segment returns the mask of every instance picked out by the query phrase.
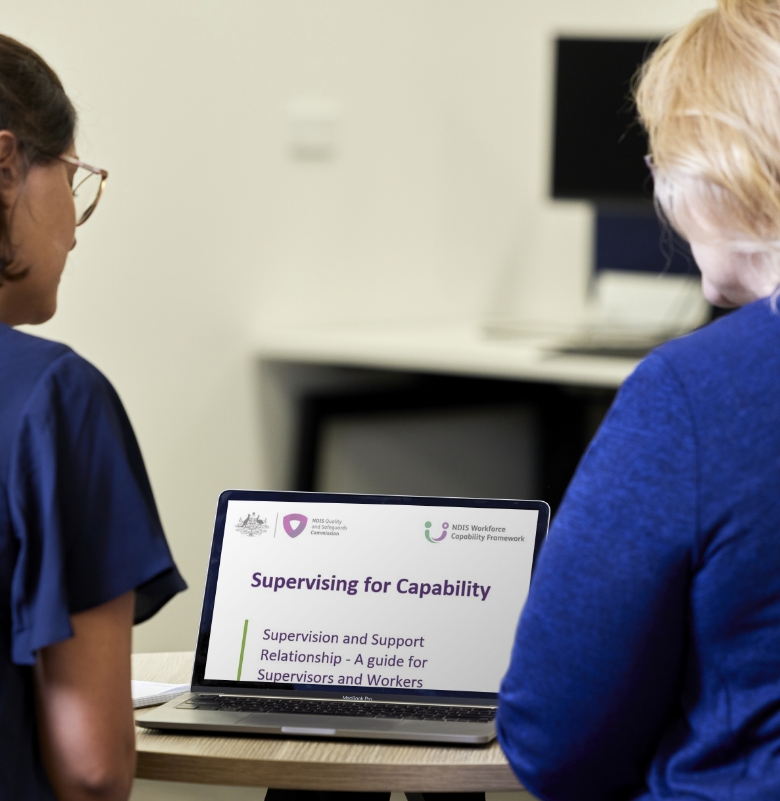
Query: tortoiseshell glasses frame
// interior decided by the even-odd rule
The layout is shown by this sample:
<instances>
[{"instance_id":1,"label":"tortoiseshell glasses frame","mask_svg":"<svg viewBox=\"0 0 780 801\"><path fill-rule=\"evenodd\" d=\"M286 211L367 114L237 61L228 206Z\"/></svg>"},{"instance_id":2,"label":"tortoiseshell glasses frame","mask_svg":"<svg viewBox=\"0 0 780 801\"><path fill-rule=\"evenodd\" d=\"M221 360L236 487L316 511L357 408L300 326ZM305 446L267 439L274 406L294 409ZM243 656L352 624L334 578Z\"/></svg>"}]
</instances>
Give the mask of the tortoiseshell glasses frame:
<instances>
[{"instance_id":1,"label":"tortoiseshell glasses frame","mask_svg":"<svg viewBox=\"0 0 780 801\"><path fill-rule=\"evenodd\" d=\"M90 198L87 206L80 214L75 225L79 226L88 220L93 213L103 193L108 175L106 170L92 166L72 156L66 155L59 155L59 160L86 171L88 175L81 179L72 189L74 197L77 197L77 193L80 187L93 175L99 177L99 184L96 190L93 189L89 192L95 192L94 198Z\"/></svg>"}]
</instances>

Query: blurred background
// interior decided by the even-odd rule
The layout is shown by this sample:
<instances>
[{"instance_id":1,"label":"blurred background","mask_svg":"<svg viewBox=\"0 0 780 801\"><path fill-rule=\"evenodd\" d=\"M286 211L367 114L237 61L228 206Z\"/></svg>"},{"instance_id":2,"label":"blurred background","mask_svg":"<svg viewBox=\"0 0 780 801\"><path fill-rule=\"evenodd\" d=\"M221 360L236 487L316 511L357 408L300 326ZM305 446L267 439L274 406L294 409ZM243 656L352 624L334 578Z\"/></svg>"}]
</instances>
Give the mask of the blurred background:
<instances>
[{"instance_id":1,"label":"blurred background","mask_svg":"<svg viewBox=\"0 0 780 801\"><path fill-rule=\"evenodd\" d=\"M137 650L192 649L217 495L225 488L285 488L274 453L263 447L264 396L256 367L263 333L299 327L470 322L520 315L532 305L535 317L559 320L580 313L592 258L593 206L550 198L556 36L651 38L673 30L706 4L692 0L564 0L249 0L67 0L30 0L3 4L2 31L36 48L57 70L80 113L79 156L111 172L99 212L82 229L65 274L57 317L34 332L67 342L106 373L121 394L139 437L168 536L191 589L135 634ZM503 428L523 423L505 418Z\"/></svg>"},{"instance_id":2,"label":"blurred background","mask_svg":"<svg viewBox=\"0 0 780 801\"><path fill-rule=\"evenodd\" d=\"M135 650L191 650L194 644L216 499L223 488L304 488L483 494L561 493L572 465L542 467L559 433L576 417L580 452L630 365L625 353L611 379L568 381L566 391L540 378L520 387L507 371L437 369L435 351L418 370L367 355L379 331L396 331L413 353L415 330L473 330L469 348L491 327L504 364L511 358L516 321L563 326L582 317L591 297L596 206L584 199L551 197L557 37L653 39L675 29L708 3L689 0L140 0L28 0L2 3L2 31L36 48L59 73L80 114L79 156L111 173L96 215L82 228L63 280L58 315L34 333L66 342L106 373L124 400L142 447L167 534L190 589L135 632ZM442 359L458 347L457 337L440 335ZM337 335L341 356L315 355ZM470 468L454 469L465 452L473 455Z\"/></svg>"}]
</instances>

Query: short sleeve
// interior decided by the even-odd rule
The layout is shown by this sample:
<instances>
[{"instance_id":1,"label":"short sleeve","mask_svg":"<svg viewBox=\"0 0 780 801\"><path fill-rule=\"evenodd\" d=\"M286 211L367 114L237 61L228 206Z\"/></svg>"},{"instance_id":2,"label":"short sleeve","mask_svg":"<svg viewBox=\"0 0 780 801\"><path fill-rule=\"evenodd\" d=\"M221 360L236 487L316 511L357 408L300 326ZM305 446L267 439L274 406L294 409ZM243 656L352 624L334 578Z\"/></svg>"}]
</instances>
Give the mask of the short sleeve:
<instances>
[{"instance_id":1,"label":"short sleeve","mask_svg":"<svg viewBox=\"0 0 780 801\"><path fill-rule=\"evenodd\" d=\"M510 666L501 688L498 719L499 739L511 765L525 786L537 797L577 801L597 796L604 799L633 798L642 794L647 769L665 732L678 713L686 649L686 619L692 570L697 558L697 441L694 420L684 387L663 357L654 353L628 379L572 481L543 549L520 622Z\"/></svg>"},{"instance_id":2,"label":"short sleeve","mask_svg":"<svg viewBox=\"0 0 780 801\"><path fill-rule=\"evenodd\" d=\"M7 490L12 525L18 549L11 587L12 661L22 665L34 664L37 650L72 636L70 615L101 605L131 590L136 590L136 623L149 618L186 585L175 566L165 538L137 441L117 393L100 372L71 351L56 359L37 383L25 407L14 442Z\"/></svg>"}]
</instances>

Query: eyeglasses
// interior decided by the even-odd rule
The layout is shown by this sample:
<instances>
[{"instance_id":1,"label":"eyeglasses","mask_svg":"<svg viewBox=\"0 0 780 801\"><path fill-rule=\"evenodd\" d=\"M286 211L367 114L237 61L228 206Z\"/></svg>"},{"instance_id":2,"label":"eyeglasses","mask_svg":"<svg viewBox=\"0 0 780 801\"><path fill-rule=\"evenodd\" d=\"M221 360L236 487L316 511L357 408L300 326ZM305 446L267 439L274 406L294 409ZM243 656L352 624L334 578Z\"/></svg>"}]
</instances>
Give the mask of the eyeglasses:
<instances>
[{"instance_id":1,"label":"eyeglasses","mask_svg":"<svg viewBox=\"0 0 780 801\"><path fill-rule=\"evenodd\" d=\"M59 155L59 159L77 168L72 183L72 190L76 211L76 225L80 226L92 215L102 195L108 175L108 171L87 164L74 157L67 155Z\"/></svg>"}]
</instances>

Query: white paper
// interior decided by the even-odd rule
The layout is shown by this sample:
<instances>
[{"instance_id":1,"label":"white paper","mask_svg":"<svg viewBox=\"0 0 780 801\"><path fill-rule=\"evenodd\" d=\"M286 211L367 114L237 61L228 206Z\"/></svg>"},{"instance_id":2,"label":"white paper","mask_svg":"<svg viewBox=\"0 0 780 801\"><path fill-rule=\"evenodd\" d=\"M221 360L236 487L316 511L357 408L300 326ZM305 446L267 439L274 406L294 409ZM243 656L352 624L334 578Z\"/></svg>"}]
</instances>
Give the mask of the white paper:
<instances>
[{"instance_id":1,"label":"white paper","mask_svg":"<svg viewBox=\"0 0 780 801\"><path fill-rule=\"evenodd\" d=\"M153 705L166 702L179 695L187 692L191 689L189 684L174 684L132 680L131 685L133 704L135 708Z\"/></svg>"}]
</instances>

